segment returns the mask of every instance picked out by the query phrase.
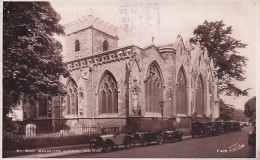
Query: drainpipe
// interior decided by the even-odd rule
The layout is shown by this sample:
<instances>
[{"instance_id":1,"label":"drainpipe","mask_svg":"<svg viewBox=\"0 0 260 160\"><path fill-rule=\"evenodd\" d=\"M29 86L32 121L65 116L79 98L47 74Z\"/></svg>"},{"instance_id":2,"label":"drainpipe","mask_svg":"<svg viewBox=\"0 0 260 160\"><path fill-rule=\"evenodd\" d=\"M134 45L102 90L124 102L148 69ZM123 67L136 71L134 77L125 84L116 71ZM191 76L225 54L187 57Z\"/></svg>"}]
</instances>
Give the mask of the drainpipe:
<instances>
[{"instance_id":1,"label":"drainpipe","mask_svg":"<svg viewBox=\"0 0 260 160\"><path fill-rule=\"evenodd\" d=\"M93 88L93 75L94 63L92 67L91 66L89 71L91 72L91 95L92 107L93 105L92 109L92 125L94 126L95 123L94 122L95 108L93 107L96 107L92 104L94 104ZM94 52L93 49L94 48L93 45L94 45L93 38L93 25L91 26L92 32L92 45L91 49L92 55L92 57Z\"/></svg>"},{"instance_id":2,"label":"drainpipe","mask_svg":"<svg viewBox=\"0 0 260 160\"><path fill-rule=\"evenodd\" d=\"M61 130L61 118L62 114L61 116L62 112L62 98L60 94L59 99L60 99L59 102L60 102L59 105L60 109L59 107L60 114L59 112L59 130Z\"/></svg>"},{"instance_id":3,"label":"drainpipe","mask_svg":"<svg viewBox=\"0 0 260 160\"><path fill-rule=\"evenodd\" d=\"M91 74L91 97L92 101L91 99L93 105L94 103L93 89L93 68L90 68ZM92 114L92 124L94 127L95 122L94 124L94 120L95 110L94 105L91 106L93 106L92 109L93 109Z\"/></svg>"}]
</instances>

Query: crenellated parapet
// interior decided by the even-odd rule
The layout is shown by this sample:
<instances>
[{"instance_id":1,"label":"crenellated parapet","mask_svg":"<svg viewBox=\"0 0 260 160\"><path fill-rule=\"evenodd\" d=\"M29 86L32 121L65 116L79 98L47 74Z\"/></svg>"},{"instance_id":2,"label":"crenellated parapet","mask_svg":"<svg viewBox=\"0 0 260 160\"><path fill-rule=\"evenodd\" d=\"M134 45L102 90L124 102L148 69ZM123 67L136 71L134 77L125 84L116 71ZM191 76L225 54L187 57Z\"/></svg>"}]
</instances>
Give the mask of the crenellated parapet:
<instances>
[{"instance_id":1,"label":"crenellated parapet","mask_svg":"<svg viewBox=\"0 0 260 160\"><path fill-rule=\"evenodd\" d=\"M97 55L91 56L76 60L65 63L67 64L67 69L70 71L76 70L87 67L100 65L104 64L118 61L122 61L126 59L134 58L136 54L140 53L140 51L141 49L135 46L131 45L126 47L120 48L113 50L107 51Z\"/></svg>"},{"instance_id":2,"label":"crenellated parapet","mask_svg":"<svg viewBox=\"0 0 260 160\"><path fill-rule=\"evenodd\" d=\"M102 31L106 33L109 33L111 36L116 37L118 36L118 28L113 25L110 24L98 18L93 16L94 15L89 15L86 17L84 17L80 19L75 20L75 21L68 23L64 25L65 27L65 33L68 35L77 32L86 28L92 27L98 30Z\"/></svg>"}]
</instances>

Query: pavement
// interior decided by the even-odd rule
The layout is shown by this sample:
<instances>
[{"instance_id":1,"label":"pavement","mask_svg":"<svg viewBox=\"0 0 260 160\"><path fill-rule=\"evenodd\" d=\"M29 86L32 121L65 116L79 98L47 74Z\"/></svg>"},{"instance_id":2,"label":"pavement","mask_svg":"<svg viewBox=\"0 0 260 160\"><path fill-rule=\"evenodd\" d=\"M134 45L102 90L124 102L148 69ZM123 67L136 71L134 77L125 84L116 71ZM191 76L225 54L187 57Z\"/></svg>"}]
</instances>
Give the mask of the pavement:
<instances>
[{"instance_id":1,"label":"pavement","mask_svg":"<svg viewBox=\"0 0 260 160\"><path fill-rule=\"evenodd\" d=\"M3 153L3 157L6 158L40 158L55 157L72 154L76 154L85 152L88 150L89 146L89 144L81 144L77 145L69 145L65 146L49 147L44 148L28 149L20 149L9 151L4 151Z\"/></svg>"},{"instance_id":2,"label":"pavement","mask_svg":"<svg viewBox=\"0 0 260 160\"><path fill-rule=\"evenodd\" d=\"M3 153L3 157L6 158L40 158L57 157L75 154L91 152L93 151L89 150L89 144L81 144L79 145L60 146L54 147L41 148L33 149L28 149L18 150L20 149L9 151L4 151ZM192 138L191 136L183 136L183 140L186 140Z\"/></svg>"}]
</instances>

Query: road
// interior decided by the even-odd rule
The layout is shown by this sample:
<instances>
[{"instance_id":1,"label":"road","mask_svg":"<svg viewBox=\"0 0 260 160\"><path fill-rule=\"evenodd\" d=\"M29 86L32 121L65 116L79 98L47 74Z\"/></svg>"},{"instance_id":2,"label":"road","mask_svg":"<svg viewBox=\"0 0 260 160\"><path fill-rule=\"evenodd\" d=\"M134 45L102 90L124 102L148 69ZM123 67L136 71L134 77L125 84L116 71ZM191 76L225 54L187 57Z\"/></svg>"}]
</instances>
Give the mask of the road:
<instances>
[{"instance_id":1,"label":"road","mask_svg":"<svg viewBox=\"0 0 260 160\"><path fill-rule=\"evenodd\" d=\"M153 145L146 147L136 147L129 149L119 149L115 151L108 153L84 153L62 156L59 157L66 158L250 158L255 157L255 147L249 146L247 142L248 132L252 130L251 126L242 129L242 131L229 133L230 134L225 134L213 137L197 138L188 139L181 142L171 143L167 143L160 145Z\"/></svg>"}]
</instances>

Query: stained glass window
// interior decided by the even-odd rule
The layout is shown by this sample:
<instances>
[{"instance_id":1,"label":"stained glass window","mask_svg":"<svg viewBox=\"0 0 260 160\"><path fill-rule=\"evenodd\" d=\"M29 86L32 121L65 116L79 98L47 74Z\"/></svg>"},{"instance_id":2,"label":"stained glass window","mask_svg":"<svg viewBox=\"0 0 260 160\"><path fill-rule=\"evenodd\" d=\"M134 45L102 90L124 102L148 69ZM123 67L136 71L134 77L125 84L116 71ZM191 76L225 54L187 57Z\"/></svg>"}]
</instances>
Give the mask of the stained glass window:
<instances>
[{"instance_id":1,"label":"stained glass window","mask_svg":"<svg viewBox=\"0 0 260 160\"><path fill-rule=\"evenodd\" d=\"M178 75L177 84L177 90L176 94L177 98L177 113L183 114L187 114L187 87L186 89L187 83L186 83L187 81L185 75L184 70L182 67L179 71Z\"/></svg>"},{"instance_id":2,"label":"stained glass window","mask_svg":"<svg viewBox=\"0 0 260 160\"><path fill-rule=\"evenodd\" d=\"M68 84L67 89L68 93L67 98L67 113L68 115L73 114L78 114L78 101L77 90L77 86L74 80L70 80L70 82Z\"/></svg>"},{"instance_id":3,"label":"stained glass window","mask_svg":"<svg viewBox=\"0 0 260 160\"><path fill-rule=\"evenodd\" d=\"M159 103L162 99L162 83L158 68L156 66L153 62L149 67L148 70L146 77L147 77L145 81L145 92L146 112L160 112L160 108Z\"/></svg>"},{"instance_id":4,"label":"stained glass window","mask_svg":"<svg viewBox=\"0 0 260 160\"><path fill-rule=\"evenodd\" d=\"M110 73L105 73L105 75L103 78L101 83L99 87L99 114L110 113L118 113L118 94L116 82L115 80Z\"/></svg>"},{"instance_id":5,"label":"stained glass window","mask_svg":"<svg viewBox=\"0 0 260 160\"><path fill-rule=\"evenodd\" d=\"M197 115L203 115L204 113L204 89L202 76L200 75L198 78L197 82L196 95L196 101L195 99L196 103L195 101L196 107L196 111Z\"/></svg>"}]
</instances>

